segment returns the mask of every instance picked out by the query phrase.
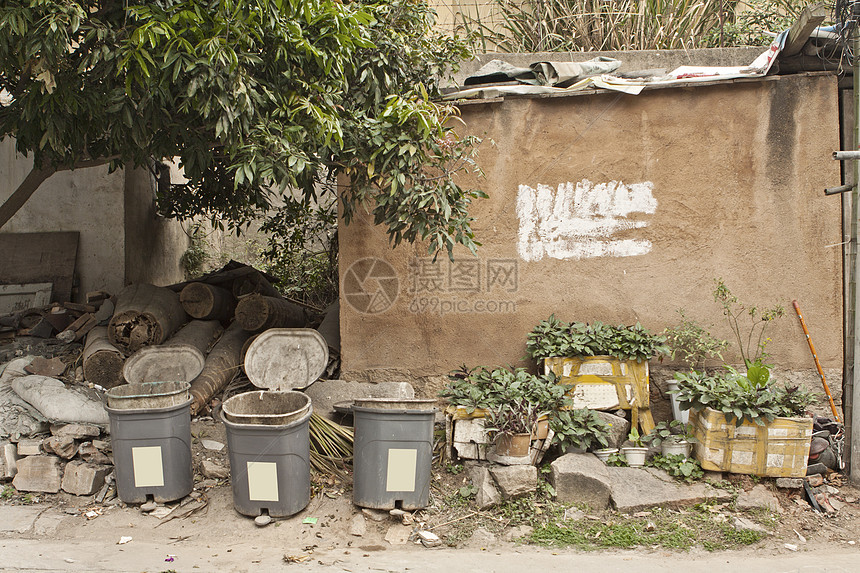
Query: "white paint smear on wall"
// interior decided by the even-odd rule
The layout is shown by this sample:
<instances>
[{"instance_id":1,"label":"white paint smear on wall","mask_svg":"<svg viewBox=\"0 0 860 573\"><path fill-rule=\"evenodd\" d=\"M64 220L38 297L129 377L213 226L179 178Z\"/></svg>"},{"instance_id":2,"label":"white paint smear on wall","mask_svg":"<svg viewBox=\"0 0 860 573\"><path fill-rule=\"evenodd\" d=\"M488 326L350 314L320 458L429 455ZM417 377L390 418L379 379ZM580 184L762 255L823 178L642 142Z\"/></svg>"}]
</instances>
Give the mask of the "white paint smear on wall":
<instances>
[{"instance_id":1,"label":"white paint smear on wall","mask_svg":"<svg viewBox=\"0 0 860 573\"><path fill-rule=\"evenodd\" d=\"M565 260L609 256L620 257L647 254L651 249L651 242L643 239L617 239L612 237L622 231L647 227L647 221L631 219L630 215L635 213L652 214L656 212L657 202L652 193L654 183L646 182L626 185L618 181L595 184L586 179L574 184L570 182L560 184L555 191L549 186L539 184L536 189L523 185L518 186L517 211L519 223L518 252L524 261L540 261L544 256Z\"/></svg>"}]
</instances>

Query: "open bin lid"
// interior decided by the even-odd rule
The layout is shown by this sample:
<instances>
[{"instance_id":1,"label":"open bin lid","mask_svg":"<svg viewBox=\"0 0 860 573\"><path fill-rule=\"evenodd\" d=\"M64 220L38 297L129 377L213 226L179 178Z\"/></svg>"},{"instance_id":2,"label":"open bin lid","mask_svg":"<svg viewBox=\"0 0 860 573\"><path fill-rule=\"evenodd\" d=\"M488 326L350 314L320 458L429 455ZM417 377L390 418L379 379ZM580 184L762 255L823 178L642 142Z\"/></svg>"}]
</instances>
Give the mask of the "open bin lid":
<instances>
[{"instance_id":1,"label":"open bin lid","mask_svg":"<svg viewBox=\"0 0 860 573\"><path fill-rule=\"evenodd\" d=\"M305 388L321 376L328 364L329 353L326 341L316 330L303 328L276 328L267 330L260 334L249 347L245 356L244 367L249 380L258 388L282 391Z\"/></svg>"}]
</instances>

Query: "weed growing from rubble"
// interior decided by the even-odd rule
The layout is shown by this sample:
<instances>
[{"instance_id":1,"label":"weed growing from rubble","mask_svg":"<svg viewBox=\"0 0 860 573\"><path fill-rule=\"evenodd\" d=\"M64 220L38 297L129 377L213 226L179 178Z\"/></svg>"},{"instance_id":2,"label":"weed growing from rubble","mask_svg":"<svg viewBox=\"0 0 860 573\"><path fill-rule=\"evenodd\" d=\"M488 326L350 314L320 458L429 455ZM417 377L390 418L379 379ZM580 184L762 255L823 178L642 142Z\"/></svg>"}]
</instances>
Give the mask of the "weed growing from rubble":
<instances>
[{"instance_id":1,"label":"weed growing from rubble","mask_svg":"<svg viewBox=\"0 0 860 573\"><path fill-rule=\"evenodd\" d=\"M14 487L10 485L6 485L0 493L0 499L6 500L10 500L17 493Z\"/></svg>"}]
</instances>

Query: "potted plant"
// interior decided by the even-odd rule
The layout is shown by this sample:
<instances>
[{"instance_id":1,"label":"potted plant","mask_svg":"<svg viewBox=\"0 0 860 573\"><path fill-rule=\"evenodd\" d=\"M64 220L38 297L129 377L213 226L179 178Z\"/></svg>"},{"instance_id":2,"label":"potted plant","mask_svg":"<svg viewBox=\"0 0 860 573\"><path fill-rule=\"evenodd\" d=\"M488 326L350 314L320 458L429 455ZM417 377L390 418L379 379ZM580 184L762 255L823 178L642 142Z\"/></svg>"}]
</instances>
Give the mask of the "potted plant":
<instances>
[{"instance_id":1,"label":"potted plant","mask_svg":"<svg viewBox=\"0 0 860 573\"><path fill-rule=\"evenodd\" d=\"M449 375L449 382L440 393L453 407L456 421L459 409L464 410L463 417L483 418L480 422L481 428L489 441L490 435L496 440L496 453L500 455L514 455L499 453L499 446L504 450L512 439L520 444L518 452L523 450L521 443L525 441L525 456L528 452L531 435L540 433L538 421L566 405L565 388L559 385L553 374L536 376L521 368L514 369L500 368L490 369L482 367L470 369L465 366ZM519 434L526 436L513 438Z\"/></svg>"},{"instance_id":2,"label":"potted plant","mask_svg":"<svg viewBox=\"0 0 860 573\"><path fill-rule=\"evenodd\" d=\"M527 351L532 358L543 363L544 373L553 373L567 386L575 408L611 409L619 407L629 409L635 407L647 410L649 397L648 386L648 360L655 355L667 351L661 336L651 334L638 323L631 326L611 326L598 321L589 324L578 322L569 323L552 316L538 324L527 337Z\"/></svg>"},{"instance_id":3,"label":"potted plant","mask_svg":"<svg viewBox=\"0 0 860 573\"><path fill-rule=\"evenodd\" d=\"M690 371L700 370L705 371L709 361L718 360L722 361L722 352L728 347L728 342L713 336L705 328L695 321L687 317L684 308L677 311L682 321L677 325L666 328L662 333L666 340L666 344L669 350L668 356L671 360L685 364ZM667 388L675 420L686 424L689 419L689 411L680 409L676 394L678 383L677 379L667 380Z\"/></svg>"},{"instance_id":4,"label":"potted plant","mask_svg":"<svg viewBox=\"0 0 860 573\"><path fill-rule=\"evenodd\" d=\"M806 409L814 400L813 394L799 387L774 384L768 377L759 374L750 377L729 367L724 371L712 375L696 372L680 375L677 395L682 408L691 409L690 421L697 440L694 446L694 454L704 469L776 477L801 477L805 475L813 418L805 416Z\"/></svg>"},{"instance_id":5,"label":"potted plant","mask_svg":"<svg viewBox=\"0 0 860 573\"><path fill-rule=\"evenodd\" d=\"M586 409L577 409L573 410L562 410L551 413L549 420L549 427L553 432L552 444L557 444L562 452L570 453L587 451L597 445L608 446L608 438L610 434L609 425L594 411Z\"/></svg>"},{"instance_id":6,"label":"potted plant","mask_svg":"<svg viewBox=\"0 0 860 573\"><path fill-rule=\"evenodd\" d=\"M661 447L661 452L663 456L676 455L689 456L692 443L697 440L692 433L692 427L689 425L677 420L671 420L670 422L659 422L649 434L643 437L643 442L648 443L650 445Z\"/></svg>"},{"instance_id":7,"label":"potted plant","mask_svg":"<svg viewBox=\"0 0 860 573\"><path fill-rule=\"evenodd\" d=\"M645 463L648 451L648 447L646 447L640 434L637 428L633 426L628 436L628 440L633 445L621 447L621 451L627 462L630 467L642 467Z\"/></svg>"}]
</instances>

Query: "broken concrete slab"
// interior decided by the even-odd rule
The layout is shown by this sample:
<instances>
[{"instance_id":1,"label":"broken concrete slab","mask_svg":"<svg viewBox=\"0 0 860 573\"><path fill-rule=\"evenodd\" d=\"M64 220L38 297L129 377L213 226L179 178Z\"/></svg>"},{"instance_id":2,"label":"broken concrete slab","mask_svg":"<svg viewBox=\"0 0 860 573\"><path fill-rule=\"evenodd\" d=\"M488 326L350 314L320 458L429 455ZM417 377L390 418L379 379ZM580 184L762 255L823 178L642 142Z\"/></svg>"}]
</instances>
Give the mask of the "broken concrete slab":
<instances>
[{"instance_id":1,"label":"broken concrete slab","mask_svg":"<svg viewBox=\"0 0 860 573\"><path fill-rule=\"evenodd\" d=\"M34 534L38 536L56 536L58 530L63 520L68 516L56 509L48 509L38 516L34 524L33 529Z\"/></svg>"},{"instance_id":2,"label":"broken concrete slab","mask_svg":"<svg viewBox=\"0 0 860 573\"><path fill-rule=\"evenodd\" d=\"M52 436L42 441L42 447L47 453L54 454L64 459L69 460L75 456L78 452L78 445L75 439L70 436Z\"/></svg>"},{"instance_id":3,"label":"broken concrete slab","mask_svg":"<svg viewBox=\"0 0 860 573\"><path fill-rule=\"evenodd\" d=\"M493 466L488 470L498 485L499 490L505 500L511 499L525 494L534 492L537 487L537 467L530 465L515 465L511 466Z\"/></svg>"},{"instance_id":4,"label":"broken concrete slab","mask_svg":"<svg viewBox=\"0 0 860 573\"><path fill-rule=\"evenodd\" d=\"M738 516L733 517L733 527L738 531L751 531L766 534L771 534L766 528L746 518Z\"/></svg>"},{"instance_id":5,"label":"broken concrete slab","mask_svg":"<svg viewBox=\"0 0 860 573\"><path fill-rule=\"evenodd\" d=\"M20 506L0 505L0 532L13 533L26 533L31 530L40 514L44 511L44 508L28 506Z\"/></svg>"},{"instance_id":6,"label":"broken concrete slab","mask_svg":"<svg viewBox=\"0 0 860 573\"><path fill-rule=\"evenodd\" d=\"M619 512L632 513L654 507L663 507L674 508L685 507L711 500L726 502L731 500L732 494L725 490L719 489L703 483L687 484L676 480L663 471L653 468L644 469L617 467L606 467L607 483L611 493L612 503Z\"/></svg>"},{"instance_id":7,"label":"broken concrete slab","mask_svg":"<svg viewBox=\"0 0 860 573\"><path fill-rule=\"evenodd\" d=\"M366 519L363 514L357 512L353 517L350 523L350 528L349 532L351 536L362 537L365 535L367 527L366 523Z\"/></svg>"},{"instance_id":8,"label":"broken concrete slab","mask_svg":"<svg viewBox=\"0 0 860 573\"><path fill-rule=\"evenodd\" d=\"M17 452L19 456L31 456L43 453L41 447L42 443L42 439L36 439L27 438L18 440L17 444Z\"/></svg>"},{"instance_id":9,"label":"broken concrete slab","mask_svg":"<svg viewBox=\"0 0 860 573\"><path fill-rule=\"evenodd\" d=\"M17 462L18 471L13 481L13 485L18 491L35 492L58 493L61 487L62 468L60 461L57 457L46 455L36 455L22 458Z\"/></svg>"},{"instance_id":10,"label":"broken concrete slab","mask_svg":"<svg viewBox=\"0 0 860 573\"><path fill-rule=\"evenodd\" d=\"M502 497L496 486L488 468L482 465L472 463L466 465L467 471L472 484L477 487L475 502L479 509L485 509L497 505L502 502Z\"/></svg>"},{"instance_id":11,"label":"broken concrete slab","mask_svg":"<svg viewBox=\"0 0 860 573\"><path fill-rule=\"evenodd\" d=\"M51 433L55 436L68 436L80 440L84 440L99 437L101 431L99 427L94 425L74 423L68 424L51 424Z\"/></svg>"},{"instance_id":12,"label":"broken concrete slab","mask_svg":"<svg viewBox=\"0 0 860 573\"><path fill-rule=\"evenodd\" d=\"M627 419L602 411L594 410L593 412L609 426L610 432L607 438L608 448L619 448L627 438L629 433L630 423Z\"/></svg>"},{"instance_id":13,"label":"broken concrete slab","mask_svg":"<svg viewBox=\"0 0 860 573\"><path fill-rule=\"evenodd\" d=\"M334 406L338 404L347 404L356 399L369 398L409 399L415 398L414 388L408 382L388 382L372 383L350 382L342 380L318 380L304 391L312 400L315 413L330 419L340 419L341 414L335 411Z\"/></svg>"},{"instance_id":14,"label":"broken concrete slab","mask_svg":"<svg viewBox=\"0 0 860 573\"><path fill-rule=\"evenodd\" d=\"M592 454L565 454L551 463L550 483L554 487L558 501L565 503L571 503L584 504L595 510L601 510L609 507L611 500L611 492L608 482L609 478L606 465Z\"/></svg>"},{"instance_id":15,"label":"broken concrete slab","mask_svg":"<svg viewBox=\"0 0 860 573\"><path fill-rule=\"evenodd\" d=\"M758 484L749 491L741 492L738 496L736 503L736 508L740 510L746 510L762 508L775 512L780 512L781 510L779 502L775 495L763 484Z\"/></svg>"},{"instance_id":16,"label":"broken concrete slab","mask_svg":"<svg viewBox=\"0 0 860 573\"><path fill-rule=\"evenodd\" d=\"M84 442L79 445L78 452L79 456L86 462L96 465L112 465L113 463L112 459L92 443L90 442Z\"/></svg>"},{"instance_id":17,"label":"broken concrete slab","mask_svg":"<svg viewBox=\"0 0 860 573\"><path fill-rule=\"evenodd\" d=\"M84 462L74 461L68 463L65 468L61 485L63 490L71 494L81 496L93 495L104 485L106 476L109 474L112 468L104 466L94 466Z\"/></svg>"},{"instance_id":18,"label":"broken concrete slab","mask_svg":"<svg viewBox=\"0 0 860 573\"><path fill-rule=\"evenodd\" d=\"M202 465L202 472L205 477L212 479L227 479L230 474L229 469L221 464L210 460L203 460Z\"/></svg>"},{"instance_id":19,"label":"broken concrete slab","mask_svg":"<svg viewBox=\"0 0 860 573\"><path fill-rule=\"evenodd\" d=\"M17 448L15 444L8 443L4 443L0 449L0 479L7 480L13 479L17 472L17 461L19 457L17 454Z\"/></svg>"},{"instance_id":20,"label":"broken concrete slab","mask_svg":"<svg viewBox=\"0 0 860 573\"><path fill-rule=\"evenodd\" d=\"M79 422L107 426L109 422L108 414L99 400L87 396L75 389L68 388L60 381L56 379L42 376L31 375L15 378L12 382L12 387L16 394L34 407L47 419L59 422Z\"/></svg>"},{"instance_id":21,"label":"broken concrete slab","mask_svg":"<svg viewBox=\"0 0 860 573\"><path fill-rule=\"evenodd\" d=\"M404 545L408 542L412 532L412 528L401 524L390 525L385 536L385 541L392 545Z\"/></svg>"}]
</instances>

